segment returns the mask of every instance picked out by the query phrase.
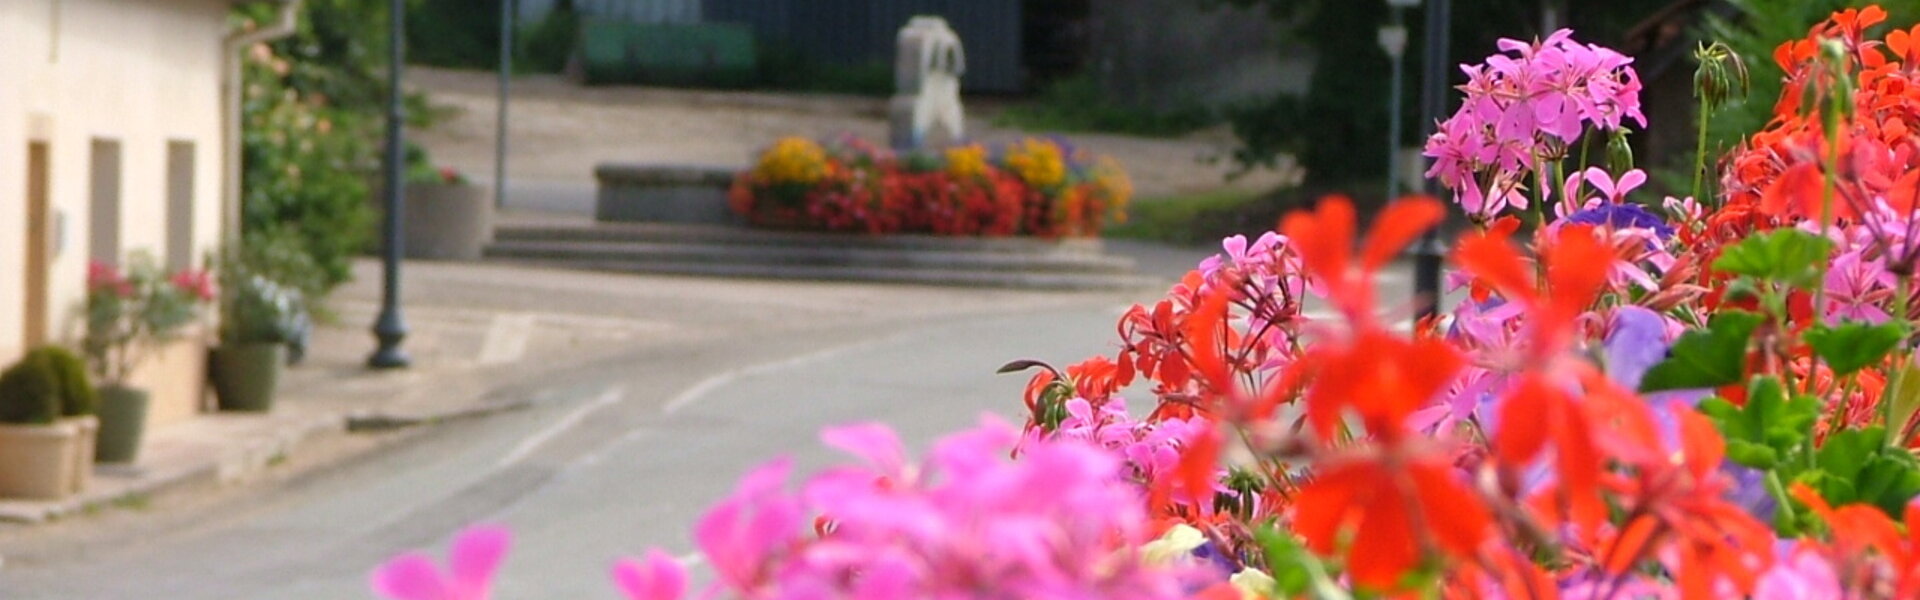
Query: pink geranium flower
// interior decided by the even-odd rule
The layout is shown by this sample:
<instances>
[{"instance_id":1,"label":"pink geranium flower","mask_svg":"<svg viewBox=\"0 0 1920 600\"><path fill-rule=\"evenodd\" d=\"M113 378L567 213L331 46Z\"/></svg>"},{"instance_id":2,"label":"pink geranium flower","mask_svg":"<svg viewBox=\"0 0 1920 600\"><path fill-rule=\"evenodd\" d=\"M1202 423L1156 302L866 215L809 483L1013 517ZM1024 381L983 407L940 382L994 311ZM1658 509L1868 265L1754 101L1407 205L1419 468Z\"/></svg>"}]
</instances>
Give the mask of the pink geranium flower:
<instances>
[{"instance_id":1,"label":"pink geranium flower","mask_svg":"<svg viewBox=\"0 0 1920 600\"><path fill-rule=\"evenodd\" d=\"M1832 261L1825 279L1826 303L1824 314L1828 321L1853 320L1878 324L1887 321L1891 316L1881 305L1891 300L1897 279L1883 266L1883 259L1864 260L1860 249L1837 255Z\"/></svg>"},{"instance_id":2,"label":"pink geranium flower","mask_svg":"<svg viewBox=\"0 0 1920 600\"><path fill-rule=\"evenodd\" d=\"M612 576L619 589L631 600L677 600L683 596L687 587L687 576L682 565L658 549L650 551L640 559L628 559L618 562L613 569Z\"/></svg>"},{"instance_id":3,"label":"pink geranium flower","mask_svg":"<svg viewBox=\"0 0 1920 600\"><path fill-rule=\"evenodd\" d=\"M213 276L208 271L185 269L174 274L170 281L175 287L201 301L209 302L215 299L217 292Z\"/></svg>"},{"instance_id":4,"label":"pink geranium flower","mask_svg":"<svg viewBox=\"0 0 1920 600\"><path fill-rule=\"evenodd\" d=\"M131 282L122 271L113 265L97 261L89 263L87 285L89 292L107 292L122 297L129 297L133 295L134 290Z\"/></svg>"},{"instance_id":5,"label":"pink geranium flower","mask_svg":"<svg viewBox=\"0 0 1920 600\"><path fill-rule=\"evenodd\" d=\"M1516 191L1525 175L1541 172L1546 162L1559 159L1585 132L1621 129L1627 120L1646 126L1639 99L1640 83L1631 58L1607 48L1573 41L1571 31L1563 29L1532 43L1509 39L1499 41L1502 53L1489 56L1482 64L1461 66L1468 82L1460 87L1466 96L1459 110L1427 141L1425 154L1436 159L1428 174L1452 191L1466 213L1483 220L1496 216L1507 207L1525 208L1527 199Z\"/></svg>"},{"instance_id":6,"label":"pink geranium flower","mask_svg":"<svg viewBox=\"0 0 1920 600\"><path fill-rule=\"evenodd\" d=\"M371 580L372 589L382 596L396 600L487 600L490 595L492 580L510 544L510 533L502 527L482 525L467 528L456 535L449 555L448 569L443 572L427 554L420 552L406 553L389 560L374 571Z\"/></svg>"}]
</instances>

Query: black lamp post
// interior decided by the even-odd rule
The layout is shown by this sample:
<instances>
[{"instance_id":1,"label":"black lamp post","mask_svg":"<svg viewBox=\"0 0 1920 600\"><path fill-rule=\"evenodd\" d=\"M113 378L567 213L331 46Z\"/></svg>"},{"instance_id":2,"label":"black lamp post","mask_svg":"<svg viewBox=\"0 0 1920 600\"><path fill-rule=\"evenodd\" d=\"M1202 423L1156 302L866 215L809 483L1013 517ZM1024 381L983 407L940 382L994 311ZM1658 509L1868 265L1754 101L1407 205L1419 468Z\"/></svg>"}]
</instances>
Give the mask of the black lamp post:
<instances>
[{"instance_id":1,"label":"black lamp post","mask_svg":"<svg viewBox=\"0 0 1920 600\"><path fill-rule=\"evenodd\" d=\"M1425 137L1430 137L1445 114L1448 84L1447 48L1449 44L1450 0L1428 0L1425 27L1425 50L1423 66L1422 99L1422 130ZM1440 301L1440 286L1442 258L1447 250L1439 238L1440 226L1435 227L1424 233L1413 249L1415 263L1414 276L1415 304L1418 316L1424 318L1438 313ZM1443 193L1437 182L1430 179L1426 183L1428 192L1436 196Z\"/></svg>"},{"instance_id":2,"label":"black lamp post","mask_svg":"<svg viewBox=\"0 0 1920 600\"><path fill-rule=\"evenodd\" d=\"M501 0L500 46L498 84L494 185L495 207L504 209L507 197L506 186L507 173L508 118L513 51L513 29L517 13L515 0Z\"/></svg>"},{"instance_id":3,"label":"black lamp post","mask_svg":"<svg viewBox=\"0 0 1920 600\"><path fill-rule=\"evenodd\" d=\"M404 118L402 80L405 53L404 38L405 0L390 0L390 54L386 146L384 165L385 201L383 260L384 273L381 311L372 329L379 345L367 361L370 367L379 369L402 368L410 365L410 357L399 347L407 332L401 312L399 298L399 273L403 242L401 225L404 187Z\"/></svg>"}]
</instances>

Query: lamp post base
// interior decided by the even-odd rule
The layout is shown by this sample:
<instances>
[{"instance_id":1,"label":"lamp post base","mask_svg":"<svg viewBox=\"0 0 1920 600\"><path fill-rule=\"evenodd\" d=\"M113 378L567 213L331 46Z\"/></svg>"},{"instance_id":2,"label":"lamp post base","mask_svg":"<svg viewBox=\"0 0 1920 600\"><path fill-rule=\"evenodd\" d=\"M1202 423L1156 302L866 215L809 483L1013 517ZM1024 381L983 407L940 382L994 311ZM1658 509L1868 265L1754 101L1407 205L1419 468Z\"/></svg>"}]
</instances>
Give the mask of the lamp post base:
<instances>
[{"instance_id":1,"label":"lamp post base","mask_svg":"<svg viewBox=\"0 0 1920 600\"><path fill-rule=\"evenodd\" d=\"M407 333L395 307L389 306L383 310L376 323L373 330L379 346L366 362L370 368L381 369L404 368L410 366L411 360L409 356L400 346Z\"/></svg>"}]
</instances>

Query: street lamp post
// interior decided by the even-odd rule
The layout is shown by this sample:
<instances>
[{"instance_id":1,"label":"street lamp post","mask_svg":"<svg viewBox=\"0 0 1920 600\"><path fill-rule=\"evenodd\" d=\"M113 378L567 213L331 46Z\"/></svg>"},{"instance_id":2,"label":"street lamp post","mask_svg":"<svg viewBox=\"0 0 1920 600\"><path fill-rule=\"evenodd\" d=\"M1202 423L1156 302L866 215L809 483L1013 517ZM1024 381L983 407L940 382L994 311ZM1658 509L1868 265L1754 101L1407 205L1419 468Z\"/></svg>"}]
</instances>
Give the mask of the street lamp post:
<instances>
[{"instance_id":1,"label":"street lamp post","mask_svg":"<svg viewBox=\"0 0 1920 600\"><path fill-rule=\"evenodd\" d=\"M1450 0L1430 0L1426 14L1425 29L1422 92L1422 123L1423 139L1432 136L1445 112L1447 89L1447 49L1449 44ZM1415 304L1418 316L1422 318L1437 314L1440 303L1441 260L1446 250L1439 238L1440 226L1436 226L1424 233L1414 248L1415 267L1414 272ZM1442 192L1435 181L1428 179L1426 186L1428 193L1439 196Z\"/></svg>"},{"instance_id":2,"label":"street lamp post","mask_svg":"<svg viewBox=\"0 0 1920 600\"><path fill-rule=\"evenodd\" d=\"M501 0L500 47L498 85L494 187L496 208L504 208L507 196L505 187L507 176L506 171L508 136L507 129L513 49L513 30L516 13L514 0Z\"/></svg>"},{"instance_id":3,"label":"street lamp post","mask_svg":"<svg viewBox=\"0 0 1920 600\"><path fill-rule=\"evenodd\" d=\"M1389 128L1387 149L1386 198L1390 200L1402 193L1398 179L1400 174L1400 144L1402 124L1403 84L1403 61L1408 35L1404 22L1404 9L1418 4L1419 0L1389 0L1391 15L1391 24L1380 29L1378 39L1379 43L1390 59L1391 71L1388 117Z\"/></svg>"},{"instance_id":4,"label":"street lamp post","mask_svg":"<svg viewBox=\"0 0 1920 600\"><path fill-rule=\"evenodd\" d=\"M399 298L399 274L403 240L401 225L404 187L404 118L402 80L405 53L404 42L405 0L391 0L389 4L390 16L390 53L386 145L384 165L385 199L383 263L384 271L382 305L372 330L380 345L367 361L370 367L379 369L402 368L410 365L410 359L399 346L407 332L401 312Z\"/></svg>"}]
</instances>

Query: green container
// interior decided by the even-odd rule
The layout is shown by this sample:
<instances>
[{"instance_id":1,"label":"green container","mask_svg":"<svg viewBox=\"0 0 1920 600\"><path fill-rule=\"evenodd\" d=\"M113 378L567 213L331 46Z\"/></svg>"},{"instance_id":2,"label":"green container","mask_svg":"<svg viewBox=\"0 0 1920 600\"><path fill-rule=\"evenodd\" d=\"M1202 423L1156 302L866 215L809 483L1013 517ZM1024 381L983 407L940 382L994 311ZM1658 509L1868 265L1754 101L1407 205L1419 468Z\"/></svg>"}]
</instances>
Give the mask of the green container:
<instances>
[{"instance_id":1,"label":"green container","mask_svg":"<svg viewBox=\"0 0 1920 600\"><path fill-rule=\"evenodd\" d=\"M96 446L95 461L102 463L130 463L136 460L143 435L150 402L150 394L144 390L115 385L99 387L100 406L97 415L100 421Z\"/></svg>"},{"instance_id":2,"label":"green container","mask_svg":"<svg viewBox=\"0 0 1920 600\"><path fill-rule=\"evenodd\" d=\"M280 373L285 361L285 345L277 342L255 342L236 344L224 344L211 351L210 366L212 383L217 396L219 409L223 411L266 412L271 410Z\"/></svg>"},{"instance_id":3,"label":"green container","mask_svg":"<svg viewBox=\"0 0 1920 600\"><path fill-rule=\"evenodd\" d=\"M755 45L752 31L743 25L714 23L686 24L639 23L620 19L583 18L575 50L585 82L593 84L631 84L677 86L745 87L752 84L757 74Z\"/></svg>"}]
</instances>

